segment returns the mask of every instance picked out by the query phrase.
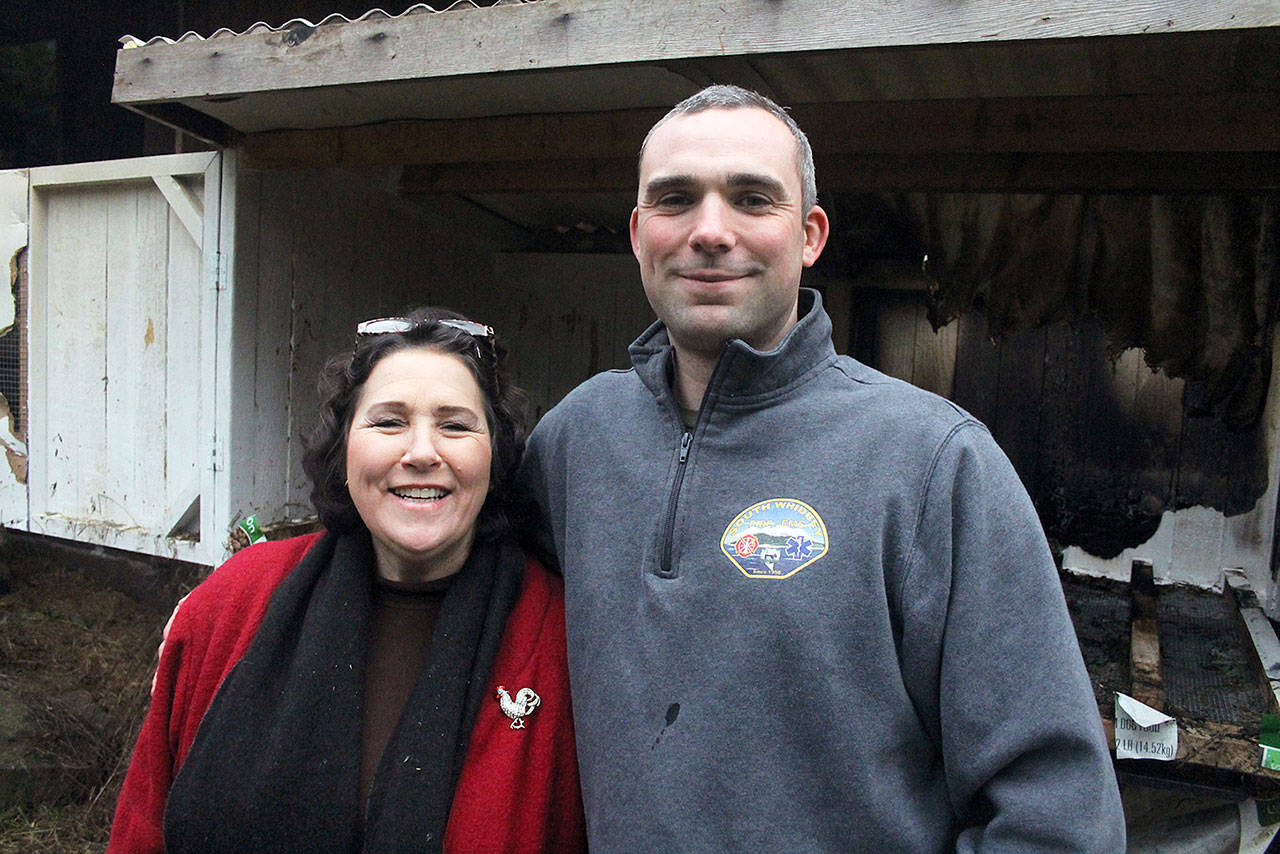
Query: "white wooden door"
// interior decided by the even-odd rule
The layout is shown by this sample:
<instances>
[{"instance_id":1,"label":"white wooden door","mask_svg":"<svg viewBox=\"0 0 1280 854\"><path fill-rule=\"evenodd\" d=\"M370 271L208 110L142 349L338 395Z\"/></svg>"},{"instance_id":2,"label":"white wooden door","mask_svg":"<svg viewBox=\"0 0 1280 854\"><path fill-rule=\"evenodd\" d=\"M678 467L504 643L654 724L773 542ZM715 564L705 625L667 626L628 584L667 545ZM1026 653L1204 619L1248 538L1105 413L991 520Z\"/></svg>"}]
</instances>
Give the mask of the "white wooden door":
<instances>
[{"instance_id":1,"label":"white wooden door","mask_svg":"<svg viewBox=\"0 0 1280 854\"><path fill-rule=\"evenodd\" d=\"M29 334L30 453L28 531L210 564L221 558L223 535L212 525L221 468L218 422L219 313L227 283L220 264L221 153L195 153L30 169Z\"/></svg>"}]
</instances>

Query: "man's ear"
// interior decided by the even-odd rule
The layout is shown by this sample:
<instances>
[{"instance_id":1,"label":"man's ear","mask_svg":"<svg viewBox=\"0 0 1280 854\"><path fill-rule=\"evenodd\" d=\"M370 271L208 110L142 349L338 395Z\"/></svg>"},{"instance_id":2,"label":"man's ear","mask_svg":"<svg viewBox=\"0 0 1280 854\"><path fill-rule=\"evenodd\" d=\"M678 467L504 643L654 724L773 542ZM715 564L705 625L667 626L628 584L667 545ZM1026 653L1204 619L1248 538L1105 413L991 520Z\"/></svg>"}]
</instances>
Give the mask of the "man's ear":
<instances>
[{"instance_id":1,"label":"man's ear","mask_svg":"<svg viewBox=\"0 0 1280 854\"><path fill-rule=\"evenodd\" d=\"M629 221L629 228L632 251L637 258L639 257L639 246L637 237L638 215L638 207L633 207Z\"/></svg>"},{"instance_id":2,"label":"man's ear","mask_svg":"<svg viewBox=\"0 0 1280 854\"><path fill-rule=\"evenodd\" d=\"M810 267L816 262L826 244L829 234L829 220L827 215L821 207L815 204L806 215L803 225L805 236L805 242L802 255L803 266ZM632 221L633 243L634 247L634 229L635 215L633 211Z\"/></svg>"}]
</instances>

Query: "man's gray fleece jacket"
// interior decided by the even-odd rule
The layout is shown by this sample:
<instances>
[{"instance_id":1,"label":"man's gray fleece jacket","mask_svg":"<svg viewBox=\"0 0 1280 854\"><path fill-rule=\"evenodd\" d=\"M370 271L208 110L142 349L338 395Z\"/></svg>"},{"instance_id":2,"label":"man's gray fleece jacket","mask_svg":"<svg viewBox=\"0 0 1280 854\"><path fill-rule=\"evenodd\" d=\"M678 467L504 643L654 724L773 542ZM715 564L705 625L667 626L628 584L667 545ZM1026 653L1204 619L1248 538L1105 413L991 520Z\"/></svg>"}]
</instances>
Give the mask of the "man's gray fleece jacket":
<instances>
[{"instance_id":1,"label":"man's gray fleece jacket","mask_svg":"<svg viewBox=\"0 0 1280 854\"><path fill-rule=\"evenodd\" d=\"M530 439L521 481L542 508L565 576L571 680L589 840L595 851L1123 851L1124 829L1118 793L1093 696L1045 537L1018 477L983 425L951 403L835 354L819 296L801 291L801 321L775 351L760 352L735 339L718 362L693 430L686 432L669 385L673 356L664 326L655 323L630 348L634 369L597 374L546 415Z\"/></svg>"}]
</instances>

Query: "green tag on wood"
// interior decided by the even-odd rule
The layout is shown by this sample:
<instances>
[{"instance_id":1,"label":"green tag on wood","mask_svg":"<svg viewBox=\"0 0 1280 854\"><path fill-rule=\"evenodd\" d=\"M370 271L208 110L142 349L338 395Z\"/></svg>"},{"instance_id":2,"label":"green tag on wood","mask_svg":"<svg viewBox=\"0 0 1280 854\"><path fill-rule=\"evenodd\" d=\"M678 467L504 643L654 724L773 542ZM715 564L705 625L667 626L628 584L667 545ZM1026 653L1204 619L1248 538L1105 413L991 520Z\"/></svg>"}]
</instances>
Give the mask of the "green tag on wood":
<instances>
[{"instance_id":1,"label":"green tag on wood","mask_svg":"<svg viewBox=\"0 0 1280 854\"><path fill-rule=\"evenodd\" d=\"M243 519L238 526L243 530L248 537L250 545L266 541L267 537L262 531L257 522L256 514Z\"/></svg>"},{"instance_id":2,"label":"green tag on wood","mask_svg":"<svg viewBox=\"0 0 1280 854\"><path fill-rule=\"evenodd\" d=\"M1262 767L1275 770L1280 770L1280 715L1274 714L1263 714L1260 728L1259 739L1261 755L1260 760Z\"/></svg>"}]
</instances>

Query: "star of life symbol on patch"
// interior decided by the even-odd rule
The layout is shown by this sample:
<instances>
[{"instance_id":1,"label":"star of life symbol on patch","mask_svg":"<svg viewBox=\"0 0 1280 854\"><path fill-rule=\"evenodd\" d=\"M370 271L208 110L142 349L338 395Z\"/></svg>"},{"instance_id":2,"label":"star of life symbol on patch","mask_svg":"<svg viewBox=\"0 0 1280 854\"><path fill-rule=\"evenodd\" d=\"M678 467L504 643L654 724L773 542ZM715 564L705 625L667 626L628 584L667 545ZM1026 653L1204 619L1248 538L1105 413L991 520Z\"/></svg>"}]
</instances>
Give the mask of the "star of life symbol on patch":
<instances>
[{"instance_id":1,"label":"star of life symbol on patch","mask_svg":"<svg viewBox=\"0 0 1280 854\"><path fill-rule=\"evenodd\" d=\"M816 511L806 503L795 499L775 498L755 503L738 514L728 526L721 539L721 550L742 573L751 578L786 579L824 556L828 547L828 533L824 522Z\"/></svg>"}]
</instances>

